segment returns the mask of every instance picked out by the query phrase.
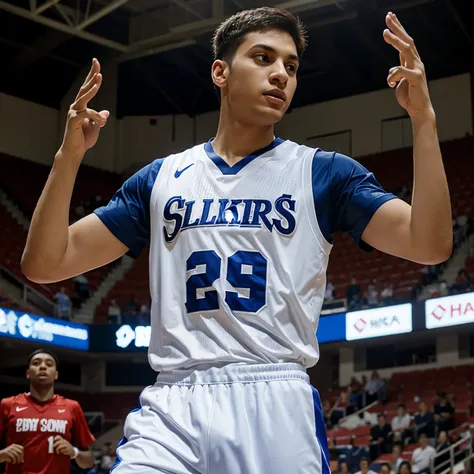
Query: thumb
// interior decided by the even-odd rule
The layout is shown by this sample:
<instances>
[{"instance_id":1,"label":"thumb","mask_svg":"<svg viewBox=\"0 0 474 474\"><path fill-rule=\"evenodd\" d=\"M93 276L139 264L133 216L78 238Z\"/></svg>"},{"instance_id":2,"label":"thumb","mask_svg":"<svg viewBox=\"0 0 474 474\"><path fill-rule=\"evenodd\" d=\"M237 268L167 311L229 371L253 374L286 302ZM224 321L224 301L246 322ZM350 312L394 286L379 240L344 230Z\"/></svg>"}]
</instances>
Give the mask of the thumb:
<instances>
[{"instance_id":1,"label":"thumb","mask_svg":"<svg viewBox=\"0 0 474 474\"><path fill-rule=\"evenodd\" d=\"M99 112L99 114L104 120L104 122L102 126L101 124L101 128L105 126L107 122L108 117L110 116L110 112L107 110L103 110Z\"/></svg>"}]
</instances>

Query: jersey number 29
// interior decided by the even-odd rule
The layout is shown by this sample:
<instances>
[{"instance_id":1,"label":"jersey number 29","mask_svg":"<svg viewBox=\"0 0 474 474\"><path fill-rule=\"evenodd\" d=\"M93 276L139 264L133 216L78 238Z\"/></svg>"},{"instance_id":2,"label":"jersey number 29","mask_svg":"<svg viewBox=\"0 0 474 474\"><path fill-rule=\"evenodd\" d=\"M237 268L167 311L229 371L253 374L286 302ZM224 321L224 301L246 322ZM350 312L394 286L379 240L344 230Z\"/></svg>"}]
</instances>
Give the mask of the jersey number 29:
<instances>
[{"instance_id":1,"label":"jersey number 29","mask_svg":"<svg viewBox=\"0 0 474 474\"><path fill-rule=\"evenodd\" d=\"M227 267L226 278L228 283L235 289L240 289L249 296L240 296L238 291L225 291L225 301L232 311L257 312L265 305L266 297L267 260L260 252L240 250L235 253L227 259ZM222 259L214 250L194 251L186 262L186 270L191 273L186 283L186 308L188 313L208 311L219 309L219 301L217 292L213 286L214 282L220 278Z\"/></svg>"}]
</instances>

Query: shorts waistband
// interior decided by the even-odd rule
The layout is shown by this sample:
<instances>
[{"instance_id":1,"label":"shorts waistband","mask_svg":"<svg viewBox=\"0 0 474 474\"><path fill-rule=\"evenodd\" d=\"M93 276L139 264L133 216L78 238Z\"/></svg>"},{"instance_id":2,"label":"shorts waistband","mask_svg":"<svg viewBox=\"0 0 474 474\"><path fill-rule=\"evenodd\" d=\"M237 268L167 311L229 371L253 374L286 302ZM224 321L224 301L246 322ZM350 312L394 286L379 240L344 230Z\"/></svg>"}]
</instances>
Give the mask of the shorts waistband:
<instances>
[{"instance_id":1,"label":"shorts waistband","mask_svg":"<svg viewBox=\"0 0 474 474\"><path fill-rule=\"evenodd\" d=\"M277 363L279 364L233 365L228 365L221 367L214 367L204 370L176 370L160 372L157 378L157 384L171 384L184 385L230 383L240 382L245 383L294 379L299 379L309 384L309 378L303 366L295 363Z\"/></svg>"}]
</instances>

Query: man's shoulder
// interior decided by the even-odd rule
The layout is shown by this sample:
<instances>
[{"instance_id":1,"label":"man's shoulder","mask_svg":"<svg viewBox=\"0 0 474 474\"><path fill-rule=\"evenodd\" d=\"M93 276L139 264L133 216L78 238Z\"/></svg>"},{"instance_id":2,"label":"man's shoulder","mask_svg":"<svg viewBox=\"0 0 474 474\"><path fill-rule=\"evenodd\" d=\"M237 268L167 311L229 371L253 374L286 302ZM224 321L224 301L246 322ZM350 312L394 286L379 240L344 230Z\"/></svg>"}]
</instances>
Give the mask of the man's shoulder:
<instances>
[{"instance_id":1,"label":"man's shoulder","mask_svg":"<svg viewBox=\"0 0 474 474\"><path fill-rule=\"evenodd\" d=\"M19 394L1 399L0 404L1 407L2 405L2 408L9 408L16 404L20 403L24 403L28 401L26 398L26 394L25 393L21 393Z\"/></svg>"}]
</instances>

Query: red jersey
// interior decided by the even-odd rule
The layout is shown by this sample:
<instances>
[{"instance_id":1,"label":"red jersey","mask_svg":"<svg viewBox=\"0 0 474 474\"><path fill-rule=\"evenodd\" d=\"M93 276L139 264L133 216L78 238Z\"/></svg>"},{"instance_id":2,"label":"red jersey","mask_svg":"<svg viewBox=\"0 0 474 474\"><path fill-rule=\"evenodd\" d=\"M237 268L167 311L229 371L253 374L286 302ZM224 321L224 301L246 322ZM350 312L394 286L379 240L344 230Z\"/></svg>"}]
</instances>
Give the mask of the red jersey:
<instances>
[{"instance_id":1,"label":"red jersey","mask_svg":"<svg viewBox=\"0 0 474 474\"><path fill-rule=\"evenodd\" d=\"M56 454L53 447L55 436L59 435L81 450L87 449L95 440L88 427L84 414L78 402L56 395L50 400L43 403L36 400L27 393L23 393L13 397L3 399L0 404L0 439L6 439L6 446L13 444L23 445L24 451L24 463L20 464L6 463L6 474L70 474L70 460L68 456Z\"/></svg>"}]
</instances>

